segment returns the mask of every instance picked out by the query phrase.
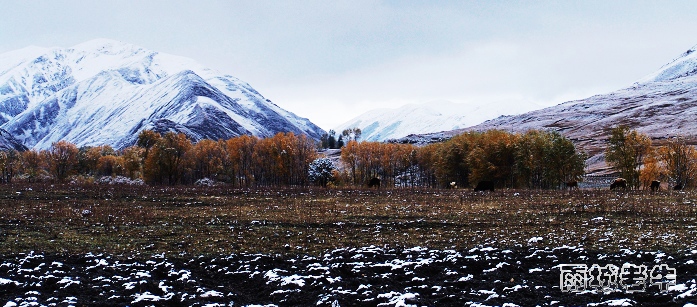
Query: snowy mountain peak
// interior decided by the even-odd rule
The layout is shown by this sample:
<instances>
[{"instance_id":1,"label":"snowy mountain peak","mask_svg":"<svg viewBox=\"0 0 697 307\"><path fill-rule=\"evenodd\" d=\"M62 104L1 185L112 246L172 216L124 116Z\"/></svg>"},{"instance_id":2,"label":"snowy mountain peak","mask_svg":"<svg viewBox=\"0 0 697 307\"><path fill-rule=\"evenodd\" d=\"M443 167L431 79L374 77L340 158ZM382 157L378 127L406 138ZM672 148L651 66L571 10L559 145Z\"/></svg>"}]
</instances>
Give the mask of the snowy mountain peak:
<instances>
[{"instance_id":1,"label":"snowy mountain peak","mask_svg":"<svg viewBox=\"0 0 697 307\"><path fill-rule=\"evenodd\" d=\"M144 48L129 43L121 42L121 41L103 38L99 38L78 44L70 48L71 49L95 53L111 54L126 53L131 53L134 51L144 50Z\"/></svg>"},{"instance_id":2,"label":"snowy mountain peak","mask_svg":"<svg viewBox=\"0 0 697 307\"><path fill-rule=\"evenodd\" d=\"M107 39L97 39L67 48L27 48L22 52L11 52L0 55L0 126L30 147L45 148L62 138L80 146L108 144L118 148L130 145L139 131L146 128L153 128L183 132L195 140L206 138L216 139L248 134L264 137L280 132L292 132L318 139L324 131L307 120L280 108L266 99L248 84L238 79L205 67L191 59L152 51L135 45Z\"/></svg>"},{"instance_id":3,"label":"snowy mountain peak","mask_svg":"<svg viewBox=\"0 0 697 307\"><path fill-rule=\"evenodd\" d=\"M697 45L696 45L683 53L678 57L662 67L657 71L641 79L638 83L661 82L673 81L678 79L697 76Z\"/></svg>"}]
</instances>

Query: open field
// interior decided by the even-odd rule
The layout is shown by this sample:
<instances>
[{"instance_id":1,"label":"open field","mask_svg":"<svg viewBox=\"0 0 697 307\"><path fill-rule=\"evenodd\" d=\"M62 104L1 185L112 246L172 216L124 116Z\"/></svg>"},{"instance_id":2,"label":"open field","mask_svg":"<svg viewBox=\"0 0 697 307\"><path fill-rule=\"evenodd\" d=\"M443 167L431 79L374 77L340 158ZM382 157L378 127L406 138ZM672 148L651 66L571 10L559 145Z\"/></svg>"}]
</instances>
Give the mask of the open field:
<instances>
[{"instance_id":1,"label":"open field","mask_svg":"<svg viewBox=\"0 0 697 307\"><path fill-rule=\"evenodd\" d=\"M697 193L666 191L653 194L642 191L612 192L608 190L552 191L515 190L480 193L462 190L366 190L272 189L237 190L224 187L146 187L140 186L13 184L0 187L0 305L9 306L154 306L513 306L588 306L641 305L688 306L697 293L697 243L695 239ZM677 270L677 283L664 293L652 286L639 293L628 293L619 287L601 291L588 291L578 294L560 291L560 264L576 263L622 266L625 262L649 267L664 263Z\"/></svg>"},{"instance_id":2,"label":"open field","mask_svg":"<svg viewBox=\"0 0 697 307\"><path fill-rule=\"evenodd\" d=\"M115 254L209 255L239 253L321 254L325 250L346 247L380 246L407 247L421 246L436 249L465 249L481 245L506 247L582 246L586 249L616 251L624 248L669 251L697 247L697 192L664 192L652 194L644 191L614 192L605 190L593 191L540 191L518 190L477 193L466 190L379 190L271 189L240 190L223 187L182 187L35 185L0 185L0 254L35 251L65 253L101 252Z\"/></svg>"}]
</instances>

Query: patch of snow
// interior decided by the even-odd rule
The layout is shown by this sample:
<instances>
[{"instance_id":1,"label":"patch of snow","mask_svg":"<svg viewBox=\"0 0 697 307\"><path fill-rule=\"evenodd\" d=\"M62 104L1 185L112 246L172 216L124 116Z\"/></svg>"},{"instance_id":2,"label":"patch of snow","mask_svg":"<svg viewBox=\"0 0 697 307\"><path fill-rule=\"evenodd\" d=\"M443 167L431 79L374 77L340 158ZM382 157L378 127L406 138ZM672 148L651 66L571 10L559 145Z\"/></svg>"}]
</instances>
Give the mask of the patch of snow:
<instances>
[{"instance_id":1,"label":"patch of snow","mask_svg":"<svg viewBox=\"0 0 697 307\"><path fill-rule=\"evenodd\" d=\"M541 237L533 237L528 240L528 243L536 243L541 241L544 239Z\"/></svg>"}]
</instances>

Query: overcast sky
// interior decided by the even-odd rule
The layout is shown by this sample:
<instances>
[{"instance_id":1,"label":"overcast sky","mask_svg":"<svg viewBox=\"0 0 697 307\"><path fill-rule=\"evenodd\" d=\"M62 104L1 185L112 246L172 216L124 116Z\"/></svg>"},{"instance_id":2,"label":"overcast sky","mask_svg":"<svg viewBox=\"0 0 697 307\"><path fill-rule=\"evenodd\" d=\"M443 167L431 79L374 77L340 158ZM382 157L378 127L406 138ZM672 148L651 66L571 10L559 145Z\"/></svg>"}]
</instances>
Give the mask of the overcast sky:
<instances>
[{"instance_id":1,"label":"overcast sky","mask_svg":"<svg viewBox=\"0 0 697 307\"><path fill-rule=\"evenodd\" d=\"M533 102L544 107L625 87L662 66L697 43L697 1L363 1L359 0L226 1L12 1L0 0L0 53L32 45L68 47L96 38L109 38L139 45L152 50L190 57L208 66L242 79L280 106L308 118L326 130L368 110L379 107L397 107L407 103L424 103L441 100L463 103L494 103Z\"/></svg>"}]
</instances>

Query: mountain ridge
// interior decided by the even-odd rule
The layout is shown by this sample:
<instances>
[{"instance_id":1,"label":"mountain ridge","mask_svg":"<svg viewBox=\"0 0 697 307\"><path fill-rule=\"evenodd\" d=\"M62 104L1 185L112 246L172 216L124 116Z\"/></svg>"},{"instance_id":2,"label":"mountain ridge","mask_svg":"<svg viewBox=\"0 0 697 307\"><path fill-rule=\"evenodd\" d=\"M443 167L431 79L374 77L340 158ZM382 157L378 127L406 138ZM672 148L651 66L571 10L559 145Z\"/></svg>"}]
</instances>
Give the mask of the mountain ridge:
<instances>
[{"instance_id":1,"label":"mountain ridge","mask_svg":"<svg viewBox=\"0 0 697 307\"><path fill-rule=\"evenodd\" d=\"M628 87L603 94L594 95L584 99L569 101L553 106L517 115L498 117L470 127L437 133L412 135L396 142L423 143L442 141L462 132L498 129L513 132L522 132L532 129L555 130L572 140L579 147L589 153L588 168L589 172L603 173L610 171L604 161L604 153L611 128L621 124L646 134L653 139L655 144L662 144L666 139L680 135L686 137L689 143L697 144L697 77L697 53L693 47L656 71L646 76Z\"/></svg>"},{"instance_id":2,"label":"mountain ridge","mask_svg":"<svg viewBox=\"0 0 697 307\"><path fill-rule=\"evenodd\" d=\"M466 104L440 100L419 104L409 104L396 108L382 108L370 110L338 126L334 130L340 133L342 130L356 127L362 130L362 140L371 141L384 141L404 137L410 134L443 131L466 127L481 122L486 119L503 114L518 113L541 107L533 104L518 103L514 105L506 103L497 105L478 103Z\"/></svg>"},{"instance_id":3,"label":"mountain ridge","mask_svg":"<svg viewBox=\"0 0 697 307\"><path fill-rule=\"evenodd\" d=\"M19 52L0 53L0 126L28 146L43 149L62 138L79 146L110 145L120 149L133 143L133 135L148 127L168 127L187 134L194 142L203 138L224 139L245 134L266 137L281 132L291 132L319 139L324 131L309 121L279 107L264 97L251 86L235 77L205 67L190 59L149 50L138 46L108 39L97 39L66 48L50 48L28 47L29 54L23 58Z\"/></svg>"}]
</instances>

